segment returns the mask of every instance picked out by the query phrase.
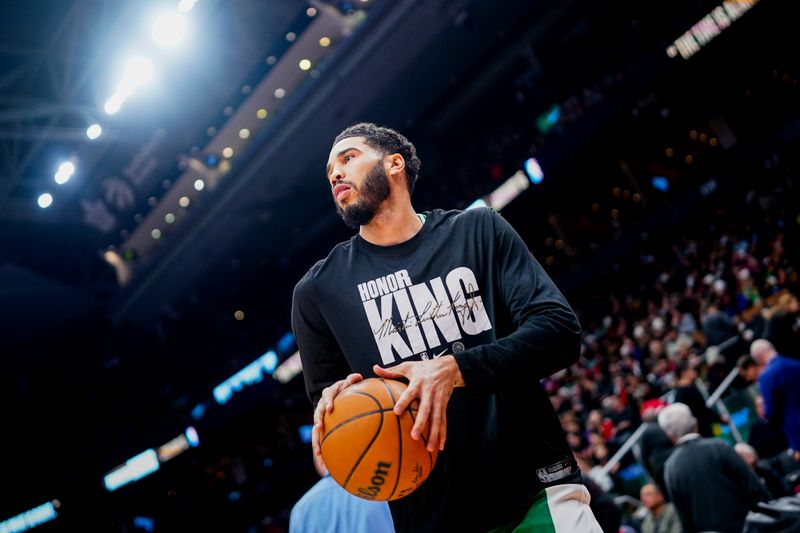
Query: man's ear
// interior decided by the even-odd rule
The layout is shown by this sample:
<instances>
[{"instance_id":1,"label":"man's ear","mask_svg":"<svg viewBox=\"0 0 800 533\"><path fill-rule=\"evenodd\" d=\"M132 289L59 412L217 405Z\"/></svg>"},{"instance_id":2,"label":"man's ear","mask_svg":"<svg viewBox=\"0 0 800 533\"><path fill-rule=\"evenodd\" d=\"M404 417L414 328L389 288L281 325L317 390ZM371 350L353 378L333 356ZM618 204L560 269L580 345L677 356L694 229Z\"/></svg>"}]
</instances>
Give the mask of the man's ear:
<instances>
[{"instance_id":1,"label":"man's ear","mask_svg":"<svg viewBox=\"0 0 800 533\"><path fill-rule=\"evenodd\" d=\"M387 173L390 177L399 176L405 171L405 161L402 155L398 153L396 153L385 156L384 161L385 168Z\"/></svg>"}]
</instances>

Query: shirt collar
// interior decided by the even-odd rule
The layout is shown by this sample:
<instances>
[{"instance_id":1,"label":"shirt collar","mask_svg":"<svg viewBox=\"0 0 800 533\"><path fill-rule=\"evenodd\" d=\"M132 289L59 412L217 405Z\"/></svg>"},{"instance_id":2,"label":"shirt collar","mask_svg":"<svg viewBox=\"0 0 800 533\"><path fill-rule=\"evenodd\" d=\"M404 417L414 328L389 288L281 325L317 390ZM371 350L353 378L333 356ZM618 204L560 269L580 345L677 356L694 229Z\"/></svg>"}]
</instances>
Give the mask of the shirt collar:
<instances>
[{"instance_id":1,"label":"shirt collar","mask_svg":"<svg viewBox=\"0 0 800 533\"><path fill-rule=\"evenodd\" d=\"M700 438L702 436L698 433L689 433L680 438L676 443L678 445L682 444L686 442Z\"/></svg>"}]
</instances>

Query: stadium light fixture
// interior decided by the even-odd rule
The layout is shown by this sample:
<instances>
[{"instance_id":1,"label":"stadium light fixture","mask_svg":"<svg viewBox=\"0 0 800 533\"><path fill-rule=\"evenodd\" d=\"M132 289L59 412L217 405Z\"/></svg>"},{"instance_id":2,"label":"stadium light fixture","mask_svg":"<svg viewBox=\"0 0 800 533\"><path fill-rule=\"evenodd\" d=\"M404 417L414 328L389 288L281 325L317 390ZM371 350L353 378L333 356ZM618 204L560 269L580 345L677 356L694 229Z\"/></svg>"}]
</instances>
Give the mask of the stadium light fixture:
<instances>
[{"instance_id":1,"label":"stadium light fixture","mask_svg":"<svg viewBox=\"0 0 800 533\"><path fill-rule=\"evenodd\" d=\"M21 533L55 519L57 515L56 509L60 504L59 500L55 500L38 506L13 517L0 521L0 533Z\"/></svg>"},{"instance_id":2,"label":"stadium light fixture","mask_svg":"<svg viewBox=\"0 0 800 533\"><path fill-rule=\"evenodd\" d=\"M180 0L177 6L178 11L185 14L192 10L197 0Z\"/></svg>"},{"instance_id":3,"label":"stadium light fixture","mask_svg":"<svg viewBox=\"0 0 800 533\"><path fill-rule=\"evenodd\" d=\"M97 139L102 133L102 127L96 123L91 125L87 128L86 133L87 137L91 140Z\"/></svg>"},{"instance_id":4,"label":"stadium light fixture","mask_svg":"<svg viewBox=\"0 0 800 533\"><path fill-rule=\"evenodd\" d=\"M53 202L53 198L52 194L48 193L43 193L38 196L37 202L40 208L45 209L51 206Z\"/></svg>"},{"instance_id":5,"label":"stadium light fixture","mask_svg":"<svg viewBox=\"0 0 800 533\"><path fill-rule=\"evenodd\" d=\"M536 158L532 157L525 161L524 165L525 171L532 184L536 185L542 182L544 177L543 172Z\"/></svg>"},{"instance_id":6,"label":"stadium light fixture","mask_svg":"<svg viewBox=\"0 0 800 533\"><path fill-rule=\"evenodd\" d=\"M167 12L159 15L154 22L151 31L151 36L156 44L164 48L174 48L183 38L186 31L186 19L181 13L173 12Z\"/></svg>"},{"instance_id":7,"label":"stadium light fixture","mask_svg":"<svg viewBox=\"0 0 800 533\"><path fill-rule=\"evenodd\" d=\"M113 491L127 484L140 479L158 470L159 468L159 463L156 451L152 449L149 449L132 458L122 465L112 471L104 477L104 485L108 491Z\"/></svg>"},{"instance_id":8,"label":"stadium light fixture","mask_svg":"<svg viewBox=\"0 0 800 533\"><path fill-rule=\"evenodd\" d=\"M59 185L67 183L74 173L76 168L72 161L66 161L61 163L54 177L55 182Z\"/></svg>"},{"instance_id":9,"label":"stadium light fixture","mask_svg":"<svg viewBox=\"0 0 800 533\"><path fill-rule=\"evenodd\" d=\"M107 114L114 114L119 111L122 105L125 101L138 87L147 83L152 79L154 71L152 62L148 59L140 56L136 56L129 59L125 67L123 78L112 95L105 103L104 109Z\"/></svg>"},{"instance_id":10,"label":"stadium light fixture","mask_svg":"<svg viewBox=\"0 0 800 533\"><path fill-rule=\"evenodd\" d=\"M667 192L669 189L669 182L667 178L663 176L653 176L651 180L652 186L656 189L663 192Z\"/></svg>"}]
</instances>

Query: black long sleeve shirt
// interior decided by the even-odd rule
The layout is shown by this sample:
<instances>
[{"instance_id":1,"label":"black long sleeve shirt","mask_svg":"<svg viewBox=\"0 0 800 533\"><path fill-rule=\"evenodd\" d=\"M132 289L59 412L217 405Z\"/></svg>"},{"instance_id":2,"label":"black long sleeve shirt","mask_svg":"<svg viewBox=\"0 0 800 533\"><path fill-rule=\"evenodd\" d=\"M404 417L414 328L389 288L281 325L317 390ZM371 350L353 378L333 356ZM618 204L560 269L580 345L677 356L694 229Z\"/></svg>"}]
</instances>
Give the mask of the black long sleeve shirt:
<instances>
[{"instance_id":1,"label":"black long sleeve shirt","mask_svg":"<svg viewBox=\"0 0 800 533\"><path fill-rule=\"evenodd\" d=\"M483 531L514 519L530 505L536 493L548 485L579 481L580 476L558 420L538 380L575 362L579 354L580 325L570 306L509 224L492 209L476 209L462 212L437 210L427 213L425 225L413 238L394 246L376 246L357 236L336 246L325 260L318 262L295 286L292 321L303 365L306 388L313 403L318 402L322 389L354 371L372 377L372 364L388 367L404 361L423 360L453 353L467 386L454 391L447 409L447 444L428 480L412 494L390 504L397 531Z\"/></svg>"}]
</instances>

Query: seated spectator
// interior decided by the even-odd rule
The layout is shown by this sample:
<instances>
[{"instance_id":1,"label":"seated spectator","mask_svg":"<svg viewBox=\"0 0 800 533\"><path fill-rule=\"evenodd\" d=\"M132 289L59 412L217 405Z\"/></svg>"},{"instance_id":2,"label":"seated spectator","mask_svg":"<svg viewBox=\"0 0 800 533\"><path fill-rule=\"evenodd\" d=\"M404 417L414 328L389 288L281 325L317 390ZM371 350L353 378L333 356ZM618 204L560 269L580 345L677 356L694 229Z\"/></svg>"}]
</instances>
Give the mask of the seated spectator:
<instances>
[{"instance_id":1,"label":"seated spectator","mask_svg":"<svg viewBox=\"0 0 800 533\"><path fill-rule=\"evenodd\" d=\"M789 485L777 470L767 461L760 459L755 449L747 443L737 443L734 447L735 451L756 474L770 493L772 499L788 496L793 494Z\"/></svg>"},{"instance_id":2,"label":"seated spectator","mask_svg":"<svg viewBox=\"0 0 800 533\"><path fill-rule=\"evenodd\" d=\"M648 511L641 525L641 533L681 533L683 530L675 508L671 503L666 502L660 489L655 484L645 484L640 491L640 499L643 505Z\"/></svg>"},{"instance_id":3,"label":"seated spectator","mask_svg":"<svg viewBox=\"0 0 800 533\"><path fill-rule=\"evenodd\" d=\"M674 390L673 403L681 403L687 405L698 422L698 431L702 437L713 437L712 423L721 421L720 417L712 410L706 406L705 400L695 384L698 374L694 366L685 361L681 361L677 366L676 373L677 377L676 386Z\"/></svg>"},{"instance_id":4,"label":"seated spectator","mask_svg":"<svg viewBox=\"0 0 800 533\"><path fill-rule=\"evenodd\" d=\"M757 361L750 355L744 354L737 361L738 374L731 384L731 389L738 391L746 391L754 402L757 392L757 383L761 368Z\"/></svg>"},{"instance_id":5,"label":"seated spectator","mask_svg":"<svg viewBox=\"0 0 800 533\"><path fill-rule=\"evenodd\" d=\"M765 417L771 423L782 427L790 447L795 454L795 458L800 459L800 385L800 361L779 354L771 343L764 339L758 339L751 345L751 354L759 363L763 369L759 379L759 384L764 401Z\"/></svg>"},{"instance_id":6,"label":"seated spectator","mask_svg":"<svg viewBox=\"0 0 800 533\"><path fill-rule=\"evenodd\" d=\"M642 413L642 419L646 425L637 444L643 466L658 486L661 491L665 491L663 475L664 465L674 449L674 444L657 423L657 414L666 404L661 400L651 400L643 404Z\"/></svg>"},{"instance_id":7,"label":"seated spectator","mask_svg":"<svg viewBox=\"0 0 800 533\"><path fill-rule=\"evenodd\" d=\"M719 307L717 303L710 303L707 308L703 320L703 333L706 338L708 346L717 346L734 336L738 335L738 330L736 325L732 319L723 311Z\"/></svg>"},{"instance_id":8,"label":"seated spectator","mask_svg":"<svg viewBox=\"0 0 800 533\"><path fill-rule=\"evenodd\" d=\"M794 294L786 293L779 297L777 305L770 310L765 332L765 338L771 342L782 355L794 358L800 358L800 328L798 324L798 312L800 312L800 302Z\"/></svg>"},{"instance_id":9,"label":"seated spectator","mask_svg":"<svg viewBox=\"0 0 800 533\"><path fill-rule=\"evenodd\" d=\"M758 502L770 498L768 493L756 475L728 444L718 439L700 437L697 431L697 422L687 405L677 403L665 407L658 415L658 423L665 432L678 445L666 463L664 475L668 494L677 510L684 528L689 532L713 531L723 533L741 533L748 510L755 508Z\"/></svg>"},{"instance_id":10,"label":"seated spectator","mask_svg":"<svg viewBox=\"0 0 800 533\"><path fill-rule=\"evenodd\" d=\"M627 404L617 395L611 395L605 399L603 403L605 410L605 417L610 420L615 429L613 438L624 440L630 434L632 429L637 421L631 405Z\"/></svg>"}]
</instances>

